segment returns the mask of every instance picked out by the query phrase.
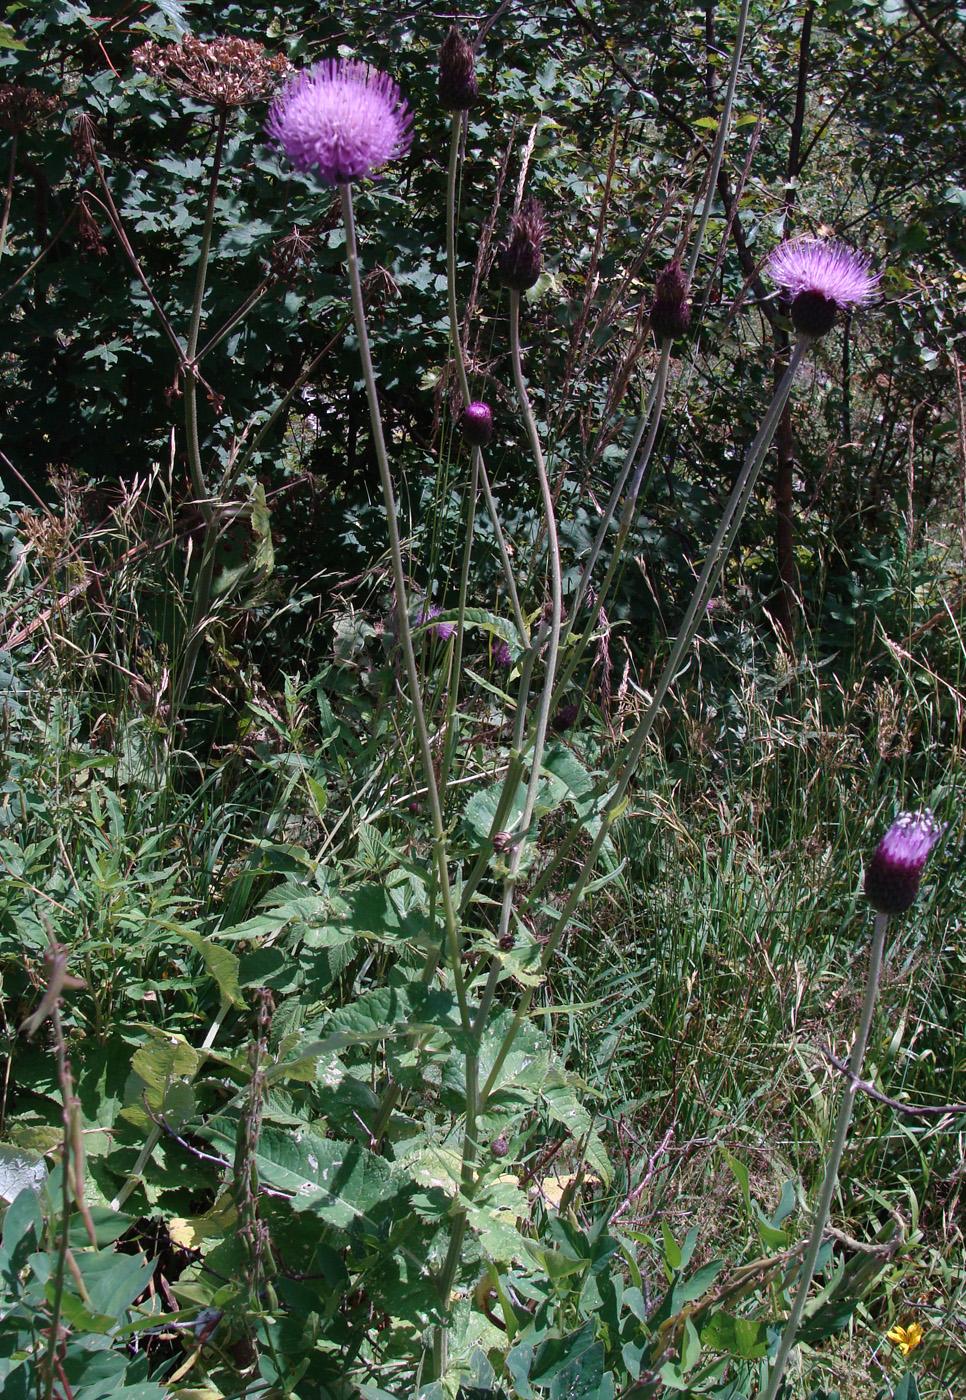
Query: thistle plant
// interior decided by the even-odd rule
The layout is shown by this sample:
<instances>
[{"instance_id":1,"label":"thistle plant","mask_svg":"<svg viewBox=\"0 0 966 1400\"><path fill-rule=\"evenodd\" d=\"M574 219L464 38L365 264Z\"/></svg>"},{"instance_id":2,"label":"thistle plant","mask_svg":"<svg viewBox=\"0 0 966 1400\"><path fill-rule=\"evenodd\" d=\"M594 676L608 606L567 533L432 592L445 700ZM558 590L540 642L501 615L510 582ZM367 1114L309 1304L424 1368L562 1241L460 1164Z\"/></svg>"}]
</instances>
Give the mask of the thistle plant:
<instances>
[{"instance_id":1,"label":"thistle plant","mask_svg":"<svg viewBox=\"0 0 966 1400\"><path fill-rule=\"evenodd\" d=\"M146 1126L110 1204L119 1210L147 1178L161 1135L232 1179L233 1226L245 1247L245 1345L262 1346L287 1394L302 1377L281 1374L272 1314L295 1316L303 1301L270 1237L275 1215L260 1198L266 1172L293 1214L317 1206L328 1233L319 1251L348 1281L330 1313L352 1338L331 1343L354 1358L381 1315L378 1293L396 1258L433 1294L412 1304L405 1344L417 1355L398 1385L469 1386L452 1338L471 1313L514 1340L534 1319L497 1274L508 1259L528 1270L534 1231L513 1153L540 1160L534 1124L560 1082L528 1080L537 1034L530 1023L563 941L594 895L597 866L632 798L642 794L641 769L731 558L801 366L841 316L873 302L880 281L869 257L831 240L800 238L778 246L763 266L779 295L764 304L796 329L789 362L739 461L667 649L643 684L634 726L623 713L593 776L581 764L582 659L622 568L651 470L669 464L660 429L681 403L691 360L714 333L697 308L709 306L703 258L741 71L749 6L742 0L714 139L644 260L648 282L636 309L635 422L627 422L588 547L575 557L558 522L584 489L559 470L557 426L570 406L539 385L540 294L571 279L562 205L526 142L513 195L514 135L477 251L473 293L464 297L460 206L476 122L488 99L471 38L451 28L438 55L436 123L450 127L445 199L446 321L435 321L440 359L434 408L443 421L440 475L453 501L410 542L401 511L414 474L404 432L384 413L393 396L373 359L365 266L373 261L357 226L354 187L372 180L372 206L396 184L413 139L414 111L393 77L363 62L331 58L294 73L288 59L240 38L144 43L133 55L138 71L203 110L186 109L207 145L193 285L184 329L145 273L108 178L109 163L89 118L75 126L84 201L105 217L145 293L172 355L185 423L178 439L201 525L190 546L194 572L187 640L176 666L171 723L186 709L212 610L216 558L234 509L228 492L256 468L326 352L303 349L285 384L243 430L231 428L208 359L274 289L296 288L325 254L325 236L340 219L346 243L330 242L327 348L354 327L388 541L390 619L372 625L359 748L337 760L346 809L325 829L324 759L299 749L292 764L265 761L258 780L305 782L322 834L291 881L268 866L232 867L231 913L164 920L218 984L219 1009L198 1049L182 1030L159 1045ZM798 1292L768 1384L775 1400L821 1247L872 1017L889 918L910 908L940 830L928 812L901 816L868 862L864 889L876 912L865 1004ZM205 316L222 178L246 179L229 138L240 110L269 102L264 128L279 174L261 161L263 182L284 212L256 251L261 269L228 316ZM222 1051L224 1032L276 952L285 966L277 1018L265 987L255 1042L248 1058ZM629 1385L643 1385L695 1325L687 1313L660 1321ZM488 472L499 450L529 511L526 534L498 505ZM560 1200L562 1241L592 1135L574 1105L576 1166ZM493 613L478 605L473 554L491 527ZM305 692L285 679L285 742L302 731ZM323 204L301 227L288 216L286 171L305 199ZM385 880L380 843L397 821L405 844ZM300 977L310 1028L289 1014L284 989ZM334 955L359 932L367 954L362 971ZM402 1239L409 1213L431 1243L422 1259ZM580 780L549 806L562 754ZM475 285L492 265L483 337ZM259 859L271 843L251 821L243 838ZM182 1133L164 1118L168 1092L188 1123ZM492 1210L503 1236L487 1235L486 1212L502 1190L508 1199ZM203 1152L194 1139L222 1149L234 1133L235 1158ZM208 440L200 423L206 398L217 421ZM287 909L268 937L262 913ZM595 1242L620 1203L605 1202ZM258 693L258 720L280 719ZM286 857L297 864L302 849L286 834ZM208 1058L220 1062L221 1078L200 1073ZM317 948L292 933L297 926L319 937ZM255 886L270 893L254 919ZM262 1148L275 1131L282 1160ZM368 1021L366 998L387 993ZM338 862L353 845L348 877ZM605 416L623 412L616 392Z\"/></svg>"},{"instance_id":2,"label":"thistle plant","mask_svg":"<svg viewBox=\"0 0 966 1400\"><path fill-rule=\"evenodd\" d=\"M916 900L923 870L943 831L931 810L900 813L878 844L865 870L864 892L876 912L864 996L856 1035L808 1243L800 1271L795 1296L761 1400L776 1400L801 1321L828 1222L874 1014L890 918L907 912ZM854 295L858 296L866 284L856 270L856 262L840 264L836 253L834 264L823 263L825 276L819 275L820 290L810 284L799 293L809 295L806 315L814 316L814 294L827 295L834 284L840 295L847 275ZM808 252L814 264L816 250Z\"/></svg>"}]
</instances>

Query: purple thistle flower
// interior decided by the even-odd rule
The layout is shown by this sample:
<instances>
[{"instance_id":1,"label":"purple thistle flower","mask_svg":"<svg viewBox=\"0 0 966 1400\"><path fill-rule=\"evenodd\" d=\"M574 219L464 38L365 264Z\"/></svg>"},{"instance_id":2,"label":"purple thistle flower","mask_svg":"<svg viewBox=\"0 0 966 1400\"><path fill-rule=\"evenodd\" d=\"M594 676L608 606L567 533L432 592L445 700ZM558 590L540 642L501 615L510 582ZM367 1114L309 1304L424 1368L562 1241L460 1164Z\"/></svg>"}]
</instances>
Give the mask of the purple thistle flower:
<instances>
[{"instance_id":1,"label":"purple thistle flower","mask_svg":"<svg viewBox=\"0 0 966 1400\"><path fill-rule=\"evenodd\" d=\"M395 81L364 63L341 60L325 60L300 73L284 87L270 107L265 129L269 137L280 145L295 168L305 172L313 171L326 185L342 185L363 178L406 153L412 140L412 114Z\"/></svg>"},{"instance_id":2,"label":"purple thistle flower","mask_svg":"<svg viewBox=\"0 0 966 1400\"><path fill-rule=\"evenodd\" d=\"M475 73L475 58L474 51L457 26L452 26L444 42L440 52L440 64L438 82L438 91L440 102L444 109L451 111L467 110L476 103L478 96L478 84Z\"/></svg>"},{"instance_id":3,"label":"purple thistle flower","mask_svg":"<svg viewBox=\"0 0 966 1400\"><path fill-rule=\"evenodd\" d=\"M657 275L655 289L655 297L649 316L651 327L659 343L682 336L690 329L691 309L687 297L688 286L679 262L676 258Z\"/></svg>"},{"instance_id":4,"label":"purple thistle flower","mask_svg":"<svg viewBox=\"0 0 966 1400\"><path fill-rule=\"evenodd\" d=\"M927 809L917 812L903 812L895 820L877 846L865 872L864 889L867 898L879 913L894 915L906 911L916 899L924 866L944 830L931 811Z\"/></svg>"},{"instance_id":5,"label":"purple thistle flower","mask_svg":"<svg viewBox=\"0 0 966 1400\"><path fill-rule=\"evenodd\" d=\"M502 669L509 669L513 663L513 657L509 646L506 641L502 640L494 644L492 650L492 658L493 664Z\"/></svg>"},{"instance_id":6,"label":"purple thistle flower","mask_svg":"<svg viewBox=\"0 0 966 1400\"><path fill-rule=\"evenodd\" d=\"M496 261L498 272L504 284L513 290L524 291L535 285L540 275L542 267L542 249L547 229L542 207L538 201L532 198L525 201L517 213L512 216L508 238L498 251Z\"/></svg>"},{"instance_id":7,"label":"purple thistle flower","mask_svg":"<svg viewBox=\"0 0 966 1400\"><path fill-rule=\"evenodd\" d=\"M455 635L457 628L456 623L445 621L436 625L432 630L435 636L441 641L445 642ZM442 610L438 604L430 604L421 610L418 619L419 624L424 624L440 616Z\"/></svg>"},{"instance_id":8,"label":"purple thistle flower","mask_svg":"<svg viewBox=\"0 0 966 1400\"><path fill-rule=\"evenodd\" d=\"M833 326L837 312L847 312L872 301L876 297L881 274L870 272L871 258L836 240L826 240L805 236L781 244L771 254L766 265L767 272L791 301L791 318L796 329L803 334L816 337L826 334Z\"/></svg>"},{"instance_id":9,"label":"purple thistle flower","mask_svg":"<svg viewBox=\"0 0 966 1400\"><path fill-rule=\"evenodd\" d=\"M461 417L460 425L463 438L473 446L482 447L487 445L492 438L493 418L490 406L482 401L473 401L466 406Z\"/></svg>"}]
</instances>

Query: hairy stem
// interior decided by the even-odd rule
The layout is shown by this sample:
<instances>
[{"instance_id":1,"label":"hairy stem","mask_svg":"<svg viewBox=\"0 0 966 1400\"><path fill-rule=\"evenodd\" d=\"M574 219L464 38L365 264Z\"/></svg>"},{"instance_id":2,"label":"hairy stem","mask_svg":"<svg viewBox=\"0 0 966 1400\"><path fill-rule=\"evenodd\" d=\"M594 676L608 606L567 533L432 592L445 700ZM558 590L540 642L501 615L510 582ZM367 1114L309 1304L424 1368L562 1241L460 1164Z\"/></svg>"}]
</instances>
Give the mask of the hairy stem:
<instances>
[{"instance_id":1,"label":"hairy stem","mask_svg":"<svg viewBox=\"0 0 966 1400\"><path fill-rule=\"evenodd\" d=\"M874 926L868 974L858 1030L849 1064L850 1078L843 1084L842 1097L808 1245L802 1264L797 1291L768 1381L760 1400L774 1400L781 1384L789 1354L795 1342L830 1212L853 1109L863 1062L870 1032L881 972L889 915L877 913Z\"/></svg>"},{"instance_id":2,"label":"hairy stem","mask_svg":"<svg viewBox=\"0 0 966 1400\"><path fill-rule=\"evenodd\" d=\"M418 671L409 623L406 585L394 492L384 437L375 376L371 357L361 282L351 186L347 184L339 186L346 237L346 248L353 312L369 408L373 438L386 510L399 639L410 689L410 701L431 812L434 835L434 851L447 945L461 1021L465 1031L469 1032L471 1025L461 961L462 952L456 913L447 867L445 826L421 695Z\"/></svg>"},{"instance_id":3,"label":"hairy stem","mask_svg":"<svg viewBox=\"0 0 966 1400\"><path fill-rule=\"evenodd\" d=\"M185 652L178 670L172 705L172 718L179 712L189 692L205 636L204 624L211 602L215 571L218 524L218 516L209 499L203 471L199 433L197 393L198 389L197 351L212 239L215 208L228 116L227 109L219 113L214 154L208 192L185 355L184 376L184 404L187 454L195 502L203 516L205 523L201 546L201 561L193 592Z\"/></svg>"},{"instance_id":4,"label":"hairy stem","mask_svg":"<svg viewBox=\"0 0 966 1400\"><path fill-rule=\"evenodd\" d=\"M570 893L548 936L541 958L540 970L545 972L580 900L610 829L623 811L626 794L656 720L702 620L706 607L729 555L796 374L810 341L804 336L795 343L789 363L746 458L707 555L680 628L649 705L629 743L618 772L608 775L603 791L614 784L603 810L600 827L571 885ZM503 1064L532 1001L533 987L525 989L481 1094L481 1109L492 1091ZM575 844L581 829L576 827L530 892L528 905L536 904Z\"/></svg>"}]
</instances>

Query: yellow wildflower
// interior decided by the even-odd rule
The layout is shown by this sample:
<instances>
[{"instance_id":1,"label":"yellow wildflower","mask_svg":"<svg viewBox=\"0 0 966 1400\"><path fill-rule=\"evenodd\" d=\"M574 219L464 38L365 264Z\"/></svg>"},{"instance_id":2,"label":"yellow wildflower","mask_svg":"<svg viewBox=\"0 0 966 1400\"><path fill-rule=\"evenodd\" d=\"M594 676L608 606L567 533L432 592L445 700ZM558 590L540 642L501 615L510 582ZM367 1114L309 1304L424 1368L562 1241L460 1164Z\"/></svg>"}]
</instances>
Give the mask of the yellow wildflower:
<instances>
[{"instance_id":1,"label":"yellow wildflower","mask_svg":"<svg viewBox=\"0 0 966 1400\"><path fill-rule=\"evenodd\" d=\"M924 1334L924 1329L919 1322L912 1322L907 1328L897 1324L886 1334L888 1340L898 1347L904 1357L908 1356L922 1341Z\"/></svg>"}]
</instances>

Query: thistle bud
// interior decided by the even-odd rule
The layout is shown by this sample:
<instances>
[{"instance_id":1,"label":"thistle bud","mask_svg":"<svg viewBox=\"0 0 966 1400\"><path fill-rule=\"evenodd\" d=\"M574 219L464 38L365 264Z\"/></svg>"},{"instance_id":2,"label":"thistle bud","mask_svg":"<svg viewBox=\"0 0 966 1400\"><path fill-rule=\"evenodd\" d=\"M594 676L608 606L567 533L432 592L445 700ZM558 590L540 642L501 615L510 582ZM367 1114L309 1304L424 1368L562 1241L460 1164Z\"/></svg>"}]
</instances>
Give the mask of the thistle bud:
<instances>
[{"instance_id":1,"label":"thistle bud","mask_svg":"<svg viewBox=\"0 0 966 1400\"><path fill-rule=\"evenodd\" d=\"M508 1140L506 1134L501 1132L491 1143L490 1148L492 1155L496 1158L501 1159L507 1155L509 1148Z\"/></svg>"},{"instance_id":2,"label":"thistle bud","mask_svg":"<svg viewBox=\"0 0 966 1400\"><path fill-rule=\"evenodd\" d=\"M460 426L463 438L474 447L485 447L492 439L493 425L492 411L487 403L480 401L473 401L466 406L461 417Z\"/></svg>"},{"instance_id":3,"label":"thistle bud","mask_svg":"<svg viewBox=\"0 0 966 1400\"><path fill-rule=\"evenodd\" d=\"M478 85L475 73L475 57L473 49L457 26L452 26L441 48L438 82L438 95L441 106L447 111L463 111L473 106L478 98Z\"/></svg>"},{"instance_id":4,"label":"thistle bud","mask_svg":"<svg viewBox=\"0 0 966 1400\"><path fill-rule=\"evenodd\" d=\"M687 297L687 284L679 262L676 258L658 275L655 285L655 298L650 314L650 325L659 342L677 338L686 334L690 325L691 309Z\"/></svg>"},{"instance_id":5,"label":"thistle bud","mask_svg":"<svg viewBox=\"0 0 966 1400\"><path fill-rule=\"evenodd\" d=\"M864 888L866 896L878 913L893 915L901 914L911 907L918 894L923 869L934 847L940 838L943 828L927 808L923 811L901 813L880 841L865 871Z\"/></svg>"},{"instance_id":6,"label":"thistle bud","mask_svg":"<svg viewBox=\"0 0 966 1400\"><path fill-rule=\"evenodd\" d=\"M509 237L497 253L497 265L500 278L507 287L517 291L525 291L534 285L540 276L542 265L542 246L546 233L546 224L541 205L535 200L529 198L512 218Z\"/></svg>"}]
</instances>

